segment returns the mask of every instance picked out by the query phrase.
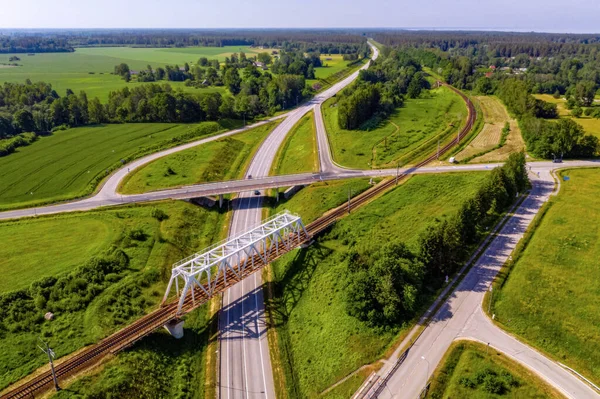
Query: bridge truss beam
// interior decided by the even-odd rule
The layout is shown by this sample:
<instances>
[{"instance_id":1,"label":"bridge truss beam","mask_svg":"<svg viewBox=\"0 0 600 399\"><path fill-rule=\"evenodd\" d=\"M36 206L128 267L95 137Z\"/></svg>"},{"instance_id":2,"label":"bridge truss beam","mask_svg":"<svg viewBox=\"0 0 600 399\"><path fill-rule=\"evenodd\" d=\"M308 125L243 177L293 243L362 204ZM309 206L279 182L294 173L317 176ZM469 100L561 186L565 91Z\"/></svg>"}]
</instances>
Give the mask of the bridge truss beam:
<instances>
[{"instance_id":1,"label":"bridge truss beam","mask_svg":"<svg viewBox=\"0 0 600 399\"><path fill-rule=\"evenodd\" d=\"M274 248L279 256L279 247L282 243L286 250L290 250L294 238L300 240L301 235L308 235L300 217L285 210L262 222L262 224L240 235L213 245L202 251L180 261L173 265L172 274L162 301L165 303L174 285L178 299L177 315L181 314L183 304L188 293L191 292L193 302L195 302L195 287L199 287L209 298L216 292L218 279L222 278L227 286L227 274L231 273L239 280L247 267L255 268L255 257L259 258L262 264L268 264L267 254ZM180 292L180 283L183 288Z\"/></svg>"}]
</instances>

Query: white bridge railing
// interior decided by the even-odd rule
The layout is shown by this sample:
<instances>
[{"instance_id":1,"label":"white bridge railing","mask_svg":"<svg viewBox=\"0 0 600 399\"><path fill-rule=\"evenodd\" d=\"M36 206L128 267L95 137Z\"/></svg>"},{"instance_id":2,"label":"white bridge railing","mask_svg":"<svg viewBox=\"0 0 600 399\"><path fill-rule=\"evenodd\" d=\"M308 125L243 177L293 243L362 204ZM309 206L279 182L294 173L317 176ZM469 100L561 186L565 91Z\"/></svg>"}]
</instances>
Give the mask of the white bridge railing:
<instances>
[{"instance_id":1,"label":"white bridge railing","mask_svg":"<svg viewBox=\"0 0 600 399\"><path fill-rule=\"evenodd\" d=\"M302 233L307 234L300 217L289 212L285 211L267 219L260 225L238 236L216 243L202 251L173 264L172 274L163 299L163 304L167 299L174 284L179 299L177 314L180 314L187 294L191 290L192 299L195 304L195 294L192 288L196 285L210 297L214 294L219 279L222 275L226 286L227 284L227 270L240 279L249 262L254 270L254 256L260 257L264 264L268 263L267 255L274 247L278 254L279 249L278 245L282 243L289 251L292 238L296 235L299 239ZM179 289L180 279L184 290Z\"/></svg>"}]
</instances>

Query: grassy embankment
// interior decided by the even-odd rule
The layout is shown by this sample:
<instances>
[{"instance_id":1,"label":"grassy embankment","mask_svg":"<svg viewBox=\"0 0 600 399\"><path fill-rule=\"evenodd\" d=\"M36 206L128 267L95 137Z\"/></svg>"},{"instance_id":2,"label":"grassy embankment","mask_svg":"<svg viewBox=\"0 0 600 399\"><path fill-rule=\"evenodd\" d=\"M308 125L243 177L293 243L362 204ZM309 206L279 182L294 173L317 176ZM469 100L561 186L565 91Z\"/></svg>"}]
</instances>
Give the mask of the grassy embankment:
<instances>
[{"instance_id":1,"label":"grassy embankment","mask_svg":"<svg viewBox=\"0 0 600 399\"><path fill-rule=\"evenodd\" d=\"M237 135L217 140L163 157L141 167L132 172L122 183L121 190L125 195L205 182L229 180L242 178L254 154L268 134L272 131L280 121L265 124Z\"/></svg>"},{"instance_id":2,"label":"grassy embankment","mask_svg":"<svg viewBox=\"0 0 600 399\"><path fill-rule=\"evenodd\" d=\"M338 81L339 81L348 76L368 62L368 59L363 59L355 61L343 61L343 55L335 54L327 55L322 53L321 57L322 67L315 68L315 79L310 79L305 82L312 87L317 82L321 87L321 91L326 89Z\"/></svg>"},{"instance_id":3,"label":"grassy embankment","mask_svg":"<svg viewBox=\"0 0 600 399\"><path fill-rule=\"evenodd\" d=\"M101 339L156 306L160 301L168 280L172 263L222 238L226 232L223 228L226 214L217 210L208 210L183 202L162 202L151 205L125 207L77 214L68 214L0 223L0 240L11 245L0 248L0 272L3 276L0 295L3 309L13 321L4 324L0 331L0 390L48 362L36 345L38 336L47 340L59 358ZM140 397L144 395L125 395L131 391L156 388L157 381L147 385L140 380L152 379L151 371L161 374L162 381L170 379L169 384L160 387L160 391L171 390L174 394L183 384L188 389L203 389L201 361L208 338L206 334L207 309L200 309L190 314L186 328L187 339L174 345L173 339L162 331L156 332L107 364L108 376L100 387L107 390L117 387L124 392L124 397ZM92 257L101 256L112 247L123 250L129 260L123 272L102 275L102 263L89 263ZM51 277L58 278L47 301L38 302L38 298L26 299L30 284ZM52 321L39 320L47 310L56 314ZM15 298L8 290L26 292ZM128 388L122 385L125 380L133 384ZM83 264L89 271L81 274ZM176 358L181 353L185 361Z\"/></svg>"},{"instance_id":4,"label":"grassy embankment","mask_svg":"<svg viewBox=\"0 0 600 399\"><path fill-rule=\"evenodd\" d=\"M516 120L510 117L505 107L497 98L489 96L478 96L474 99L479 102L482 111L484 122L484 126L477 136L460 152L456 156L457 161L468 161L472 163L499 161L506 160L511 153L522 151L525 145L521 136L520 129ZM510 130L504 139L502 137L502 130L508 121Z\"/></svg>"},{"instance_id":5,"label":"grassy embankment","mask_svg":"<svg viewBox=\"0 0 600 399\"><path fill-rule=\"evenodd\" d=\"M555 98L551 95L533 95L537 98L552 103L557 104L557 108L560 118L572 118L576 122L581 125L586 133L593 135L600 138L600 119L595 118L588 116L583 115L578 118L572 116L571 111L566 108L566 100L562 97L558 99ZM593 106L597 107L599 106L597 102L594 102Z\"/></svg>"},{"instance_id":6,"label":"grassy embankment","mask_svg":"<svg viewBox=\"0 0 600 399\"><path fill-rule=\"evenodd\" d=\"M282 175L318 171L318 160L314 114L312 111L303 116L300 120L292 129L288 134L277 154L271 172L272 175Z\"/></svg>"},{"instance_id":7,"label":"grassy embankment","mask_svg":"<svg viewBox=\"0 0 600 399\"><path fill-rule=\"evenodd\" d=\"M553 398L557 399L563 397L544 382L536 375L495 350L477 342L463 341L457 341L452 344L441 363L435 371L427 398L435 399L448 398L463 398L478 399L501 398L530 399Z\"/></svg>"},{"instance_id":8,"label":"grassy embankment","mask_svg":"<svg viewBox=\"0 0 600 399\"><path fill-rule=\"evenodd\" d=\"M414 250L419 234L437 218L443 218L454 213L466 198L472 195L486 175L477 173L445 176L416 176L400 187L354 212L334 225L330 231L321 236L308 248L287 255L273 264L271 289L275 299L268 305L276 327L276 339L279 358L272 363L281 365L284 376L279 386L284 387L289 397L314 397L353 371L380 358L395 340L410 328L412 321L408 320L397 328L386 330L372 328L345 313L345 289L348 270L346 255L352 247L374 246L389 242L391 237L400 237ZM278 209L285 208L301 215L306 223L331 207L343 203L347 198L347 187L339 186L332 193L303 190L286 203L278 204ZM365 375L357 375L328 393L327 397L342 397L358 388ZM433 292L428 292L419 300L424 306L430 302ZM354 184L366 184L365 180Z\"/></svg>"},{"instance_id":9,"label":"grassy embankment","mask_svg":"<svg viewBox=\"0 0 600 399\"><path fill-rule=\"evenodd\" d=\"M542 350L561 362L570 366L594 381L600 384L600 310L597 305L600 300L600 271L597 261L600 255L600 172L599 170L567 170L561 174L571 179L561 182L561 190L558 196L551 199L537 227L529 238L524 250L515 256L515 263L507 270L508 276L493 293L493 311L496 315L496 321L506 330L525 339L528 343Z\"/></svg>"},{"instance_id":10,"label":"grassy embankment","mask_svg":"<svg viewBox=\"0 0 600 399\"><path fill-rule=\"evenodd\" d=\"M186 142L213 135L238 126L238 122L226 120L221 122L206 122L191 125L175 124L132 124L110 125L76 128L56 132L49 136L41 138L29 146L20 148L15 153L0 158L0 210L37 205L79 197L92 193L103 178L111 171L121 166L121 160L129 160Z\"/></svg>"},{"instance_id":11,"label":"grassy embankment","mask_svg":"<svg viewBox=\"0 0 600 399\"><path fill-rule=\"evenodd\" d=\"M403 165L429 154L437 147L439 138L443 145L466 121L467 109L462 99L448 88L442 87L424 93L419 99L407 99L403 107L399 108L392 116L371 130L361 129L352 131L340 129L337 120L336 97L322 104L323 114L335 161L344 166L364 169L371 168L394 167L398 161Z\"/></svg>"}]
</instances>

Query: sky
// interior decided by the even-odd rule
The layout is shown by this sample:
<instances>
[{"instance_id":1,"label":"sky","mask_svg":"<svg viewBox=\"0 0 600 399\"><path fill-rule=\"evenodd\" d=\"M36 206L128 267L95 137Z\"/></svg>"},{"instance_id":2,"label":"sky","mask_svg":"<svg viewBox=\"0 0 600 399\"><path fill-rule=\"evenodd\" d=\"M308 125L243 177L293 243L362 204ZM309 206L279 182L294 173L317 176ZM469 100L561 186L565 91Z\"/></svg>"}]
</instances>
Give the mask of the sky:
<instances>
[{"instance_id":1,"label":"sky","mask_svg":"<svg viewBox=\"0 0 600 399\"><path fill-rule=\"evenodd\" d=\"M528 31L570 33L600 33L600 0L387 0L173 0L0 0L0 29L7 28L345 28L349 27L398 28L420 28Z\"/></svg>"}]
</instances>

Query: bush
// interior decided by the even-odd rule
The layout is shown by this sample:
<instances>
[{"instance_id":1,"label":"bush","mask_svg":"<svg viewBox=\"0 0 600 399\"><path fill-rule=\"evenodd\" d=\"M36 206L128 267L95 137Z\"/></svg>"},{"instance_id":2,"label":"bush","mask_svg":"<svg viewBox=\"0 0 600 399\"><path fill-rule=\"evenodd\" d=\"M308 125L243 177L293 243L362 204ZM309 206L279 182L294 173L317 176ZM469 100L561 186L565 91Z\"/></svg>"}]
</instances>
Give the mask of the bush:
<instances>
[{"instance_id":1,"label":"bush","mask_svg":"<svg viewBox=\"0 0 600 399\"><path fill-rule=\"evenodd\" d=\"M158 220L159 221L163 221L168 219L170 217L162 210L157 208L153 208L151 213L152 217Z\"/></svg>"}]
</instances>

